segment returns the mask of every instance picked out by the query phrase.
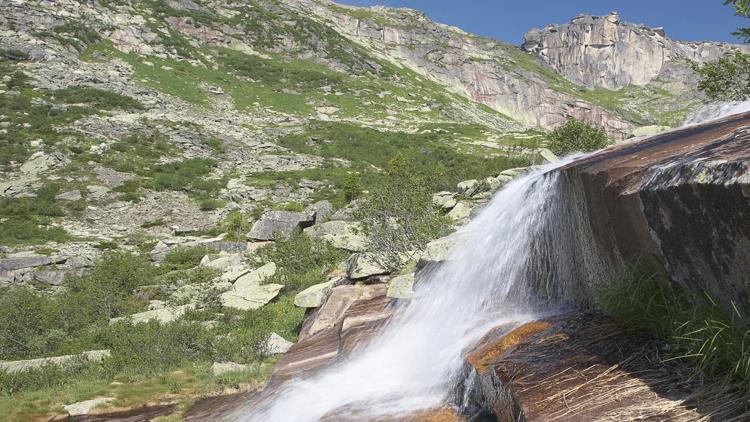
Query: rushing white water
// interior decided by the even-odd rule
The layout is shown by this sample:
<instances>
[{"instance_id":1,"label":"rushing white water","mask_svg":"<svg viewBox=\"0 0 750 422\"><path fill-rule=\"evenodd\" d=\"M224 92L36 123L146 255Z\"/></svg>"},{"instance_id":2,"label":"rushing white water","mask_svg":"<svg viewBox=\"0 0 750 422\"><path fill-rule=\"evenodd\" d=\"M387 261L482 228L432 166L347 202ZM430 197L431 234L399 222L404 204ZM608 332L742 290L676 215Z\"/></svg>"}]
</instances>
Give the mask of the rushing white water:
<instances>
[{"instance_id":1,"label":"rushing white water","mask_svg":"<svg viewBox=\"0 0 750 422\"><path fill-rule=\"evenodd\" d=\"M539 272L575 272L575 259L548 249L572 249L558 243L575 241L565 229L557 227L571 221L562 221L560 174L548 171L562 163L548 165L510 183L496 195L480 214L459 233L460 243L453 249L450 260L419 284L413 302L400 310L366 347L314 377L293 382L275 395L273 402L254 409L243 409L237 420L245 421L316 421L330 412L342 417L352 408L361 416L393 415L432 407L444 403L463 364L462 353L491 328L503 323L528 321L537 317L535 287L550 281ZM540 249L546 249L541 258L538 253Z\"/></svg>"},{"instance_id":2,"label":"rushing white water","mask_svg":"<svg viewBox=\"0 0 750 422\"><path fill-rule=\"evenodd\" d=\"M719 103L707 105L688 116L683 124L685 126L699 124L727 116L750 111L750 99L744 101Z\"/></svg>"}]
</instances>

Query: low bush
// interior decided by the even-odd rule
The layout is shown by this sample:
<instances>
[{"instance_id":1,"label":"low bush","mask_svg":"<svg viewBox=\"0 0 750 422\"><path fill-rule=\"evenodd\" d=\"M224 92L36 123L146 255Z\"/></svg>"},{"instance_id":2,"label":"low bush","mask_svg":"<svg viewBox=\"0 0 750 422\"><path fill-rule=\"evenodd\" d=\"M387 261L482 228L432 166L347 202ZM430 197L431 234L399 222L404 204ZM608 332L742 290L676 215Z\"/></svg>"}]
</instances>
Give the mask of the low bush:
<instances>
[{"instance_id":1,"label":"low bush","mask_svg":"<svg viewBox=\"0 0 750 422\"><path fill-rule=\"evenodd\" d=\"M0 49L0 57L5 60L12 61L22 61L29 60L29 56L26 52L16 49Z\"/></svg>"},{"instance_id":2,"label":"low bush","mask_svg":"<svg viewBox=\"0 0 750 422\"><path fill-rule=\"evenodd\" d=\"M432 205L432 189L429 176L412 173L410 163L398 154L390 163L387 173L379 185L363 198L362 204L355 213L358 220L362 221L363 227L369 243L368 250L381 252L377 259L386 267L394 268L415 251L423 249L429 241L447 234L451 222Z\"/></svg>"},{"instance_id":3,"label":"low bush","mask_svg":"<svg viewBox=\"0 0 750 422\"><path fill-rule=\"evenodd\" d=\"M277 265L277 272L268 283L277 283L285 285L285 290L297 291L326 281L326 274L332 270L336 264L344 260L347 254L325 243L313 242L308 236L303 233L296 231L288 237L280 240L268 247L261 249L257 255L258 264L273 262Z\"/></svg>"},{"instance_id":4,"label":"low bush","mask_svg":"<svg viewBox=\"0 0 750 422\"><path fill-rule=\"evenodd\" d=\"M48 94L55 102L67 104L83 104L101 110L121 109L128 110L141 110L145 107L137 100L111 91L88 87L69 87L52 91Z\"/></svg>"},{"instance_id":5,"label":"low bush","mask_svg":"<svg viewBox=\"0 0 750 422\"><path fill-rule=\"evenodd\" d=\"M166 254L163 264L169 265L174 269L179 269L192 268L198 265L204 256L210 254L218 252L213 248L202 246L194 246L192 247L178 247L171 250Z\"/></svg>"},{"instance_id":6,"label":"low bush","mask_svg":"<svg viewBox=\"0 0 750 422\"><path fill-rule=\"evenodd\" d=\"M561 156L576 152L588 152L600 149L605 147L611 143L604 128L576 119L571 119L563 125L553 130L548 136L548 148L554 153Z\"/></svg>"}]
</instances>

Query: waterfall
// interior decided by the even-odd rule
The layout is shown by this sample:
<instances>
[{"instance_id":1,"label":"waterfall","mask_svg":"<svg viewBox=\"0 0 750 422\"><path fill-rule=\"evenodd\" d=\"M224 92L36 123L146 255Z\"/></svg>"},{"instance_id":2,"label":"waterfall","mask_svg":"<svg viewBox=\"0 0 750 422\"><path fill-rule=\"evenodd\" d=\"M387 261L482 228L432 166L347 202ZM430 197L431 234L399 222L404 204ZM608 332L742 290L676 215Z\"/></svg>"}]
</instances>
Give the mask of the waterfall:
<instances>
[{"instance_id":1,"label":"waterfall","mask_svg":"<svg viewBox=\"0 0 750 422\"><path fill-rule=\"evenodd\" d=\"M316 421L329 413L345 420L348 414L354 420L369 417L404 414L444 404L464 363L461 355L476 343L490 328L506 323L521 323L536 319L551 309L550 303L579 296L586 278L601 277L606 266L597 253L579 245L591 239L585 230L579 230L580 220L588 217L580 209L581 199L574 197L576 192L558 171L549 171L562 164L558 162L545 166L506 185L474 219L461 230L460 243L453 248L449 259L417 286L415 298L409 305L399 309L389 322L366 346L311 378L292 381L274 395L272 402L241 410L236 419L242 421Z\"/></svg>"}]
</instances>

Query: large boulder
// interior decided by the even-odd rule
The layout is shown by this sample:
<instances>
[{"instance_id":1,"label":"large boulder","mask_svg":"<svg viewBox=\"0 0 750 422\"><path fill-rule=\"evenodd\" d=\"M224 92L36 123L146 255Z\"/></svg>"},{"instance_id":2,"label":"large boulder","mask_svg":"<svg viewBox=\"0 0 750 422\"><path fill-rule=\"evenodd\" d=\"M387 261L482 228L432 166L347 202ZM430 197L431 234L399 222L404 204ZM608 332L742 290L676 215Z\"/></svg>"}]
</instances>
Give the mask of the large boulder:
<instances>
[{"instance_id":1,"label":"large boulder","mask_svg":"<svg viewBox=\"0 0 750 422\"><path fill-rule=\"evenodd\" d=\"M248 236L251 240L276 240L276 236L288 236L292 234L294 230L311 226L315 223L315 215L305 212L277 211L271 211L263 214L259 220L255 222Z\"/></svg>"},{"instance_id":2,"label":"large boulder","mask_svg":"<svg viewBox=\"0 0 750 422\"><path fill-rule=\"evenodd\" d=\"M333 286L333 281L329 281L327 282L314 285L304 290L296 295L294 301L295 306L306 308L318 308L324 304Z\"/></svg>"},{"instance_id":3,"label":"large boulder","mask_svg":"<svg viewBox=\"0 0 750 422\"><path fill-rule=\"evenodd\" d=\"M652 338L625 328L609 318L594 314L565 314L543 320L501 325L490 330L466 356L465 374L473 380L469 383L457 383L455 395L463 398L467 409L481 410L469 416L470 420L489 420L506 422L566 420L570 421L639 420L703 420L707 414L718 420L739 420L746 409L739 396L722 382L713 383L686 377L696 369L685 361L662 362Z\"/></svg>"},{"instance_id":4,"label":"large boulder","mask_svg":"<svg viewBox=\"0 0 750 422\"><path fill-rule=\"evenodd\" d=\"M576 241L564 244L572 259L569 265L579 272L571 275L569 289L576 292L576 300L592 301L606 273L615 274L631 262L650 260L663 263L671 281L698 294L707 293L731 314L736 309L745 316L750 315L750 299L747 282L750 271L750 137L750 113L743 113L708 123L665 133L637 142L620 145L571 163L560 170L560 194L567 199L560 213L567 220L558 222L555 227L575 227ZM546 236L559 236L558 232Z\"/></svg>"},{"instance_id":5,"label":"large boulder","mask_svg":"<svg viewBox=\"0 0 750 422\"><path fill-rule=\"evenodd\" d=\"M223 306L243 310L258 309L269 302L278 295L280 291L284 286L279 284L269 284L261 285L261 283L274 275L276 271L276 265L272 262L248 273L237 279L231 289L221 294L220 299Z\"/></svg>"},{"instance_id":6,"label":"large boulder","mask_svg":"<svg viewBox=\"0 0 750 422\"><path fill-rule=\"evenodd\" d=\"M369 278L375 276L388 274L391 272L374 253L354 253L347 261L347 268L346 272L348 277L353 280L360 280Z\"/></svg>"},{"instance_id":7,"label":"large boulder","mask_svg":"<svg viewBox=\"0 0 750 422\"><path fill-rule=\"evenodd\" d=\"M314 220L316 224L326 221L334 212L333 205L328 201L323 200L314 203L310 205L305 208L304 212L312 215Z\"/></svg>"},{"instance_id":8,"label":"large boulder","mask_svg":"<svg viewBox=\"0 0 750 422\"><path fill-rule=\"evenodd\" d=\"M336 220L337 221L330 221L315 225L304 230L304 231L311 239L325 241L337 248L347 250L353 252L361 252L366 250L367 243L367 239L362 233L362 228L361 223Z\"/></svg>"},{"instance_id":9,"label":"large boulder","mask_svg":"<svg viewBox=\"0 0 750 422\"><path fill-rule=\"evenodd\" d=\"M410 273L408 274L400 275L393 278L388 282L388 287L387 296L391 298L400 299L412 299L414 296L413 286L415 281L415 273Z\"/></svg>"},{"instance_id":10,"label":"large boulder","mask_svg":"<svg viewBox=\"0 0 750 422\"><path fill-rule=\"evenodd\" d=\"M49 257L49 256L25 254L16 254L18 255L13 255L6 258L0 259L0 270L13 271L21 269L37 267L65 263L67 259L66 257L58 256Z\"/></svg>"}]
</instances>

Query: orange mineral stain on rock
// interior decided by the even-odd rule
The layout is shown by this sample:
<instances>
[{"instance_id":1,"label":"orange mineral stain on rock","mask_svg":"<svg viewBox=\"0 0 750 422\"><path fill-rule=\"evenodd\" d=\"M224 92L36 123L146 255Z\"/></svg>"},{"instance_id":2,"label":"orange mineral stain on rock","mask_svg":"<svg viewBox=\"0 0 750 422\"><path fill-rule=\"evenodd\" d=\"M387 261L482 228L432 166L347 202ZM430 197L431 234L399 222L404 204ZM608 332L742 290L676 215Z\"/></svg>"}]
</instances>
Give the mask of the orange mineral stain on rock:
<instances>
[{"instance_id":1,"label":"orange mineral stain on rock","mask_svg":"<svg viewBox=\"0 0 750 422\"><path fill-rule=\"evenodd\" d=\"M526 340L536 334L549 328L551 324L544 321L534 321L520 326L494 341L487 343L478 345L476 349L469 354L466 359L468 363L472 365L479 374L484 374L492 363L496 361L506 350Z\"/></svg>"}]
</instances>

